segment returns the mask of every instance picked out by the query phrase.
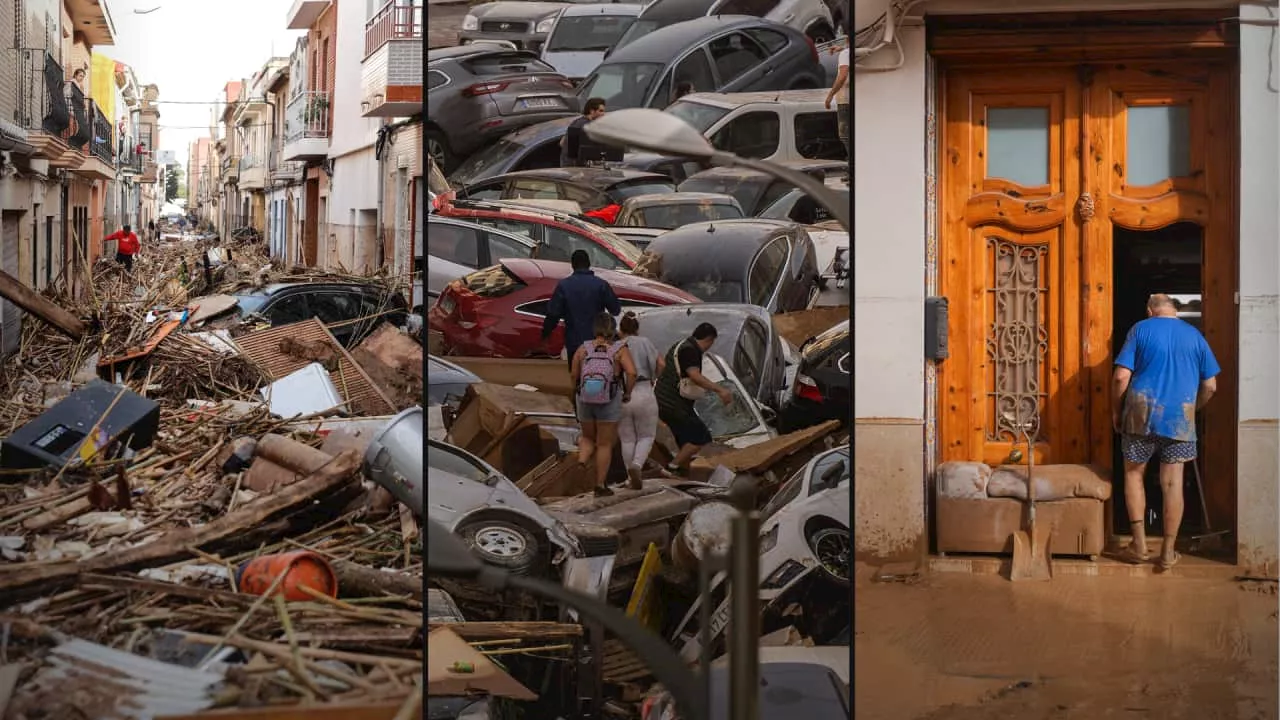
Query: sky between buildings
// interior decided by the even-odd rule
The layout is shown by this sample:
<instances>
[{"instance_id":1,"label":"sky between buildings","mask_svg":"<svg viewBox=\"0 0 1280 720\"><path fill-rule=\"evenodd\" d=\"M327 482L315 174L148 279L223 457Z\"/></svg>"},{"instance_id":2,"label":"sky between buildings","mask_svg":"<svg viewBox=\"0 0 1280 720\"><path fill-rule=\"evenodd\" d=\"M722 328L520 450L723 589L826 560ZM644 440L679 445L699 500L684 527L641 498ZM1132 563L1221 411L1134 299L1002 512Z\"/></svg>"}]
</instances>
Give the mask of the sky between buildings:
<instances>
[{"instance_id":1,"label":"sky between buildings","mask_svg":"<svg viewBox=\"0 0 1280 720\"><path fill-rule=\"evenodd\" d=\"M160 150L172 150L185 171L189 144L208 132L211 110L222 111L216 103L227 81L247 79L273 56L287 57L304 31L287 30L286 19L292 0L105 0L116 30L116 45L94 50L132 67L140 84L157 84L160 95ZM133 12L159 8L144 15Z\"/></svg>"}]
</instances>

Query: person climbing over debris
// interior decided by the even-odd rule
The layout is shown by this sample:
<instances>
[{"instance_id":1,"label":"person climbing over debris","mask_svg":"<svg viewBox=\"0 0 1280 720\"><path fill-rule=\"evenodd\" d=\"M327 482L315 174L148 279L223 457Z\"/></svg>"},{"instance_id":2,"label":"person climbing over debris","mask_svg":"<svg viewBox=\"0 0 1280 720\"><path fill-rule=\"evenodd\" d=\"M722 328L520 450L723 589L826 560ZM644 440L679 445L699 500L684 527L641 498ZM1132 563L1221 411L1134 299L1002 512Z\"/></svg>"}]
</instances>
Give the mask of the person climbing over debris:
<instances>
[{"instance_id":1,"label":"person climbing over debris","mask_svg":"<svg viewBox=\"0 0 1280 720\"><path fill-rule=\"evenodd\" d=\"M1174 547L1184 510L1183 475L1185 462L1194 462L1197 455L1196 414L1213 397L1220 368L1207 341L1197 328L1178 318L1175 302L1166 294L1151 295L1147 307L1148 318L1134 325L1115 360L1112 393L1112 419L1114 430L1120 434L1125 476L1125 499L1133 540L1122 552L1122 559L1135 564L1148 560L1145 531L1146 500L1144 482L1146 466L1151 459L1158 456L1160 485L1163 493L1164 538L1158 565L1163 571L1172 568L1181 557Z\"/></svg>"},{"instance_id":2,"label":"person climbing over debris","mask_svg":"<svg viewBox=\"0 0 1280 720\"><path fill-rule=\"evenodd\" d=\"M639 335L639 321L635 313L629 311L624 314L619 323L621 342L629 350L636 374L632 400L622 406L618 431L624 465L627 470L630 489L639 489L643 487L641 473L652 449L656 436L658 417L658 408L653 386L657 373L656 369L659 352L649 339Z\"/></svg>"},{"instance_id":3,"label":"person climbing over debris","mask_svg":"<svg viewBox=\"0 0 1280 720\"><path fill-rule=\"evenodd\" d=\"M713 345L718 333L712 324L704 322L697 326L690 337L677 342L657 362L658 379L655 390L661 419L671 431L679 448L677 455L666 469L673 474L684 474L698 451L713 440L709 429L695 411L694 403L708 392L715 392L726 407L734 400L731 392L708 379L701 372L703 354Z\"/></svg>"},{"instance_id":4,"label":"person climbing over debris","mask_svg":"<svg viewBox=\"0 0 1280 720\"><path fill-rule=\"evenodd\" d=\"M626 344L616 339L615 319L607 312L600 312L595 316L593 324L594 338L581 344L571 357L571 373L575 382L576 415L581 426L579 436L579 462L586 467L594 461L596 474L594 494L599 497L614 494L606 483L613 456L613 448L618 436L618 426L623 404L630 403L637 376L636 369Z\"/></svg>"},{"instance_id":5,"label":"person climbing over debris","mask_svg":"<svg viewBox=\"0 0 1280 720\"><path fill-rule=\"evenodd\" d=\"M134 257L140 250L140 244L137 235L132 232L130 226L126 224L121 230L104 237L104 243L117 240L117 251L114 259L128 271L132 272Z\"/></svg>"},{"instance_id":6,"label":"person climbing over debris","mask_svg":"<svg viewBox=\"0 0 1280 720\"><path fill-rule=\"evenodd\" d=\"M570 259L573 273L558 282L549 301L541 335L542 342L545 343L561 320L565 322L564 345L570 368L575 350L593 337L593 322L598 314L605 311L614 316L621 313L620 303L609 283L594 274L590 266L590 258L586 251L579 249L572 253Z\"/></svg>"}]
</instances>

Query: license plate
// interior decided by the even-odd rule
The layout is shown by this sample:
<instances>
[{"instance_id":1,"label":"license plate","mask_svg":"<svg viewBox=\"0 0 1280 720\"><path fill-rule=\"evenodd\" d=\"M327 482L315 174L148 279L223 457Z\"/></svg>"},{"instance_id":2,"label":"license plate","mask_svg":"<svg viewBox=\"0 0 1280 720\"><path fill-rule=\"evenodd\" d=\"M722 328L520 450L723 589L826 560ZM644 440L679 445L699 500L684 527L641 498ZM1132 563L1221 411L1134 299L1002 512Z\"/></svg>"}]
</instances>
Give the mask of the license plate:
<instances>
[{"instance_id":1,"label":"license plate","mask_svg":"<svg viewBox=\"0 0 1280 720\"><path fill-rule=\"evenodd\" d=\"M561 108L565 106L559 98L549 97L542 97L540 98L529 98L520 100L520 105L522 109Z\"/></svg>"},{"instance_id":2,"label":"license plate","mask_svg":"<svg viewBox=\"0 0 1280 720\"><path fill-rule=\"evenodd\" d=\"M446 316L451 314L455 307L455 300L450 296L441 296L438 302L440 310Z\"/></svg>"}]
</instances>

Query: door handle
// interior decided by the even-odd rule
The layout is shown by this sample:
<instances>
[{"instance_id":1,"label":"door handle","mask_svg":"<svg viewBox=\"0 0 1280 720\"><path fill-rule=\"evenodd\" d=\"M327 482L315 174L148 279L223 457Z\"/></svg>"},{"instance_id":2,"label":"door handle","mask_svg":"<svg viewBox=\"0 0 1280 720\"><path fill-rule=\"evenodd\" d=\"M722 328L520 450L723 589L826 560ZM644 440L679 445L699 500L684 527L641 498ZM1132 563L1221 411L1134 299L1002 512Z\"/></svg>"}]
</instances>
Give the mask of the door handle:
<instances>
[{"instance_id":1,"label":"door handle","mask_svg":"<svg viewBox=\"0 0 1280 720\"><path fill-rule=\"evenodd\" d=\"M777 68L772 66L764 69L762 73L763 76L767 76L773 73Z\"/></svg>"}]
</instances>

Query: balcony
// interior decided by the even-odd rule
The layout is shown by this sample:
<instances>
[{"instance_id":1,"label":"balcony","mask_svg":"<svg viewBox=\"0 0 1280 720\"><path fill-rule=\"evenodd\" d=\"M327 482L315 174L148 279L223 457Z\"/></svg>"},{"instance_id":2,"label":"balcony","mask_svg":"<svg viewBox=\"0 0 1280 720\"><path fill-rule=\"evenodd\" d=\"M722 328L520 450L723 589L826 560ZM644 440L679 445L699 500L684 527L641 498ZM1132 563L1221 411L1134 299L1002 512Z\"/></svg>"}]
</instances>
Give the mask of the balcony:
<instances>
[{"instance_id":1,"label":"balcony","mask_svg":"<svg viewBox=\"0 0 1280 720\"><path fill-rule=\"evenodd\" d=\"M115 180L115 159L113 151L113 141L114 129L96 103L81 96L78 101L83 108L86 119L87 139L82 145L72 145L80 148L86 160L75 171L81 175L94 180ZM77 115L73 106L73 118ZM80 92L75 88L73 95ZM79 133L73 139L78 139Z\"/></svg>"},{"instance_id":2,"label":"balcony","mask_svg":"<svg viewBox=\"0 0 1280 720\"><path fill-rule=\"evenodd\" d=\"M220 167L221 171L222 184L237 184L239 180L239 157L232 155L222 158Z\"/></svg>"},{"instance_id":3,"label":"balcony","mask_svg":"<svg viewBox=\"0 0 1280 720\"><path fill-rule=\"evenodd\" d=\"M121 137L117 145L117 166L123 174L132 177L140 176L143 172L143 155L139 152L140 146L136 137Z\"/></svg>"},{"instance_id":4,"label":"balcony","mask_svg":"<svg viewBox=\"0 0 1280 720\"><path fill-rule=\"evenodd\" d=\"M366 25L365 40L366 55L362 63L363 117L386 117L411 116L422 112L422 69L423 65L422 46L423 18L421 0L389 0Z\"/></svg>"},{"instance_id":5,"label":"balcony","mask_svg":"<svg viewBox=\"0 0 1280 720\"><path fill-rule=\"evenodd\" d=\"M70 17L75 30L83 35L91 46L110 46L114 45L116 31L111 17L107 7L107 2L100 0L64 0L64 6Z\"/></svg>"},{"instance_id":6,"label":"balcony","mask_svg":"<svg viewBox=\"0 0 1280 720\"><path fill-rule=\"evenodd\" d=\"M305 172L305 164L297 161L287 161L283 159L283 149L278 143L268 156L268 169L269 180L272 185L285 185L297 183L303 180Z\"/></svg>"},{"instance_id":7,"label":"balcony","mask_svg":"<svg viewBox=\"0 0 1280 720\"><path fill-rule=\"evenodd\" d=\"M245 190L262 190L266 184L266 173L261 156L255 153L247 153L239 160L239 186Z\"/></svg>"},{"instance_id":8,"label":"balcony","mask_svg":"<svg viewBox=\"0 0 1280 720\"><path fill-rule=\"evenodd\" d=\"M284 145L282 151L282 161L319 159L325 157L328 152L330 129L329 121L331 114L330 110L329 93L322 91L301 91L286 106Z\"/></svg>"},{"instance_id":9,"label":"balcony","mask_svg":"<svg viewBox=\"0 0 1280 720\"><path fill-rule=\"evenodd\" d=\"M64 76L62 66L44 49L20 49L19 54L18 103L14 119L16 124L28 132L30 141L40 157L48 160L54 168L74 169L84 160L81 154L72 150L66 142L64 134L70 126L71 118L64 89Z\"/></svg>"},{"instance_id":10,"label":"balcony","mask_svg":"<svg viewBox=\"0 0 1280 720\"><path fill-rule=\"evenodd\" d=\"M319 18L330 4L330 0L295 0L288 12L287 19L287 28L293 30L302 30L309 29Z\"/></svg>"}]
</instances>

